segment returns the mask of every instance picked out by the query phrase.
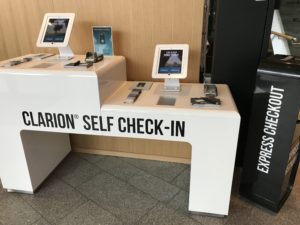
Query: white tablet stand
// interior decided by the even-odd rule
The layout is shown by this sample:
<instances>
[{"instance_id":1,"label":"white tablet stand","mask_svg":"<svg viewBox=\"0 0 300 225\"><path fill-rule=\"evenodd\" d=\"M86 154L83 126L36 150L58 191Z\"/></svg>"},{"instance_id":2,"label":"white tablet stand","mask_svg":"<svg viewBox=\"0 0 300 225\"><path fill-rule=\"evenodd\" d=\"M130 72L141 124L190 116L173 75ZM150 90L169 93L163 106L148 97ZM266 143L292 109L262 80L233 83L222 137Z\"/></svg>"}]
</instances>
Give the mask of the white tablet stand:
<instances>
[{"instance_id":1,"label":"white tablet stand","mask_svg":"<svg viewBox=\"0 0 300 225\"><path fill-rule=\"evenodd\" d=\"M155 49L155 53L152 72L152 78L159 79L164 79L164 91L171 92L175 91L176 92L180 91L180 84L179 79L183 79L187 77L188 55L189 46L186 44L166 44L162 45L157 45Z\"/></svg>"},{"instance_id":2,"label":"white tablet stand","mask_svg":"<svg viewBox=\"0 0 300 225\"><path fill-rule=\"evenodd\" d=\"M58 49L59 51L59 55L57 55L54 57L58 59L56 60L69 60L73 58L74 56L74 54L72 50L69 45L65 47L59 47Z\"/></svg>"},{"instance_id":3,"label":"white tablet stand","mask_svg":"<svg viewBox=\"0 0 300 225\"><path fill-rule=\"evenodd\" d=\"M164 90L167 91L180 91L180 83L179 79L173 78L165 78L164 81Z\"/></svg>"},{"instance_id":4,"label":"white tablet stand","mask_svg":"<svg viewBox=\"0 0 300 225\"><path fill-rule=\"evenodd\" d=\"M74 55L69 45L69 40L73 25L75 14L73 13L48 13L45 14L37 42L38 47L58 48L60 54L48 59L53 60L68 60L72 59Z\"/></svg>"}]
</instances>

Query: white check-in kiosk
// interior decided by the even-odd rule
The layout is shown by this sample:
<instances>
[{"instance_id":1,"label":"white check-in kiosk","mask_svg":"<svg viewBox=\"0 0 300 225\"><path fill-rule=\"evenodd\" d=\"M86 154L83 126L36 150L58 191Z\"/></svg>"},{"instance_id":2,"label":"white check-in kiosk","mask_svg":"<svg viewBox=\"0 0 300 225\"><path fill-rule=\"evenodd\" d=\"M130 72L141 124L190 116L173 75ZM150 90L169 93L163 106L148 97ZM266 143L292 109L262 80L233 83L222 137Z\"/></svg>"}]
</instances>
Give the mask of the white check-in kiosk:
<instances>
[{"instance_id":1,"label":"white check-in kiosk","mask_svg":"<svg viewBox=\"0 0 300 225\"><path fill-rule=\"evenodd\" d=\"M134 104L124 104L124 101L136 82L126 82L125 58L120 56L109 57L87 69L76 69L64 68L64 62L48 62L47 59L35 60L7 68L1 66L7 62L0 62L0 99L1 104L0 117L0 169L1 181L4 188L10 191L33 193L37 188L71 150L69 138L69 133L153 139L175 141L181 141L190 143L192 151L190 185L189 210L198 212L227 215L228 211L239 127L240 117L228 87L224 85L218 85L219 97L223 104L216 108L196 108L190 105L190 98L202 95L203 91L203 84L181 84L181 92L167 93L163 91L164 83L154 83L150 89L142 92L140 96ZM171 97L176 99L175 105L157 105L158 101L161 96ZM83 60L83 56L75 56L75 60Z\"/></svg>"},{"instance_id":2,"label":"white check-in kiosk","mask_svg":"<svg viewBox=\"0 0 300 225\"><path fill-rule=\"evenodd\" d=\"M70 34L68 26L73 23L74 15L70 14L57 15L51 14L46 14L38 42L45 42L48 47L53 45L60 48L61 57L50 57L46 54L39 54L29 55L6 61L0 62L0 101L1 105L0 116L0 176L3 187L9 191L33 193L71 150L69 134L83 134L152 139L187 142L191 144L191 167L189 201L189 211L223 215L228 213L240 119L240 117L228 87L224 85L218 85L219 98L222 102L221 106L202 108L196 108L191 105L190 98L203 95L203 84L182 84L179 92L178 81L168 86L176 92L166 92L163 83L154 83L148 90L143 90L136 101L131 104L123 103L137 82L128 82L126 76L126 67L125 58L121 56L105 57L103 61L95 63L90 68L78 67L65 68L66 60L84 61L84 56L73 56L66 44ZM171 70L178 74L182 74L186 70L178 71L178 60L183 60L186 56L183 49L172 49L171 55L163 46L161 50L164 54L158 64L158 75L165 74L165 70Z\"/></svg>"}]
</instances>

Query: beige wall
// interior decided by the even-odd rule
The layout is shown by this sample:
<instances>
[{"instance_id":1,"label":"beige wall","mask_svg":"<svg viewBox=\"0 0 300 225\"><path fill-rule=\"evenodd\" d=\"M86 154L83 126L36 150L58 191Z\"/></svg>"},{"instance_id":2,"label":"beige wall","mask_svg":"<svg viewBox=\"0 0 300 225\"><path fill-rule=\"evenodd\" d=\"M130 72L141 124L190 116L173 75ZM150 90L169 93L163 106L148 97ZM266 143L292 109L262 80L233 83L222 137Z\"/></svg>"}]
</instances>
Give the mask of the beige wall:
<instances>
[{"instance_id":1,"label":"beige wall","mask_svg":"<svg viewBox=\"0 0 300 225\"><path fill-rule=\"evenodd\" d=\"M71 37L70 44L75 54L82 54L93 49L92 40L91 27L99 25L108 25L113 27L114 48L115 54L125 56L127 61L127 70L128 80L151 80L151 71L154 52L154 48L157 43L186 43L190 45L188 77L184 82L198 82L199 67L202 24L203 0L12 0L0 0L0 60L6 59L30 53L52 51L52 49L39 49L35 45L38 34L44 14L48 12L75 12L76 14L74 25ZM92 140L72 136L73 147L80 146ZM108 141L106 138L93 137L96 143ZM156 142L164 148L171 148L169 143ZM144 147L150 145L149 141L143 141ZM105 147L112 149L112 145ZM131 148L127 144L125 148ZM113 139L118 142L119 139ZM125 141L132 142L129 139ZM98 148L94 144L93 147Z\"/></svg>"}]
</instances>

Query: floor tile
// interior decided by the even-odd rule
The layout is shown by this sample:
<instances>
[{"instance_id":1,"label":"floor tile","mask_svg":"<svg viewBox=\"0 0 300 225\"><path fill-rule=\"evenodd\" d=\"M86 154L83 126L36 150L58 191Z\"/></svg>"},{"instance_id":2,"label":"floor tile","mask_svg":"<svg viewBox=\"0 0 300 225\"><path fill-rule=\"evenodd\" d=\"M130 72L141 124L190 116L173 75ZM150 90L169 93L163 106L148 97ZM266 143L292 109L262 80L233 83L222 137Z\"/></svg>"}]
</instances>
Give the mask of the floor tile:
<instances>
[{"instance_id":1,"label":"floor tile","mask_svg":"<svg viewBox=\"0 0 300 225\"><path fill-rule=\"evenodd\" d=\"M160 203L158 205L153 208L150 212L148 212L146 216L142 218L142 220L137 224L142 225L186 225L184 224L191 225L201 225L201 224L193 220L187 216L183 214L179 213L172 209Z\"/></svg>"},{"instance_id":2,"label":"floor tile","mask_svg":"<svg viewBox=\"0 0 300 225\"><path fill-rule=\"evenodd\" d=\"M57 225L97 225L101 224L110 225L120 225L123 223L110 213L96 205L96 204L90 201L83 205L78 208L58 223Z\"/></svg>"},{"instance_id":3,"label":"floor tile","mask_svg":"<svg viewBox=\"0 0 300 225\"><path fill-rule=\"evenodd\" d=\"M14 193L7 193L6 197L0 195L0 224L7 225L30 225L34 222L41 218L40 214L39 214L26 203L21 197Z\"/></svg>"},{"instance_id":4,"label":"floor tile","mask_svg":"<svg viewBox=\"0 0 300 225\"><path fill-rule=\"evenodd\" d=\"M123 158L121 159L147 172L153 175L161 178L166 181L170 182L172 180L188 166L185 164L176 163L164 162L152 160L133 159L131 158Z\"/></svg>"},{"instance_id":5,"label":"floor tile","mask_svg":"<svg viewBox=\"0 0 300 225\"><path fill-rule=\"evenodd\" d=\"M225 225L236 225L240 224L240 221L243 221L243 224L248 225L256 224L257 225L263 225L267 224L278 225L289 225L298 224L300 220L300 206L298 209L296 198L292 193L289 197L286 202L278 213L273 212L240 196L235 196L231 198L234 199L234 203L239 205L243 205L244 210L241 210L242 207L240 207L236 210L234 212L230 212L229 219L228 223Z\"/></svg>"},{"instance_id":6,"label":"floor tile","mask_svg":"<svg viewBox=\"0 0 300 225\"><path fill-rule=\"evenodd\" d=\"M282 224L295 224L299 223L300 225L300 196L296 193L292 191L290 195L285 203L281 209L278 214L279 216L280 221L282 221ZM277 225L277 224L279 225L279 223L275 224Z\"/></svg>"},{"instance_id":7,"label":"floor tile","mask_svg":"<svg viewBox=\"0 0 300 225\"><path fill-rule=\"evenodd\" d=\"M70 224L121 224L126 225L153 224L170 224L227 225L293 225L299 224L300 218L300 168L297 176L295 185L289 197L279 213L274 213L242 197L238 194L240 171L235 170L229 215L223 218L217 218L188 212L188 188L189 166L183 166L181 171L172 167L169 163L151 161L146 165L142 165L143 161L147 164L147 160L125 159L114 157L100 157L91 155L72 153L61 166L60 171L46 180L34 196L7 192L3 189L0 180L0 225L20 224L39 225ZM75 186L79 184L75 189L65 182L68 182ZM172 189L173 185L177 191L174 196ZM175 175L169 173L168 169L175 171ZM159 202L155 199L165 202Z\"/></svg>"},{"instance_id":8,"label":"floor tile","mask_svg":"<svg viewBox=\"0 0 300 225\"><path fill-rule=\"evenodd\" d=\"M71 187L53 176L48 178L34 195L21 194L22 198L44 217L44 218L51 223L54 223L66 216L69 213L87 201L87 199L78 192Z\"/></svg>"},{"instance_id":9,"label":"floor tile","mask_svg":"<svg viewBox=\"0 0 300 225\"><path fill-rule=\"evenodd\" d=\"M75 187L85 182L93 177L100 172L100 169L94 165L83 159L78 156L77 154L72 153L67 156L59 166L55 169L54 174L54 175L63 180L70 185L74 187Z\"/></svg>"},{"instance_id":10,"label":"floor tile","mask_svg":"<svg viewBox=\"0 0 300 225\"><path fill-rule=\"evenodd\" d=\"M86 160L91 163L96 163L101 160L106 158L106 156L104 155L88 154L84 153L76 153L78 156Z\"/></svg>"},{"instance_id":11,"label":"floor tile","mask_svg":"<svg viewBox=\"0 0 300 225\"><path fill-rule=\"evenodd\" d=\"M180 189L168 183L163 180L141 171L141 172L131 178L128 182L137 188L150 195L154 198L160 201L166 202L170 200L175 194L179 192Z\"/></svg>"},{"instance_id":12,"label":"floor tile","mask_svg":"<svg viewBox=\"0 0 300 225\"><path fill-rule=\"evenodd\" d=\"M278 219L280 215L263 208L264 207L257 206L253 206L248 218L248 221L245 217L245 215L242 215L244 219L245 222L246 220L246 224L253 224L254 221L256 225L273 224Z\"/></svg>"},{"instance_id":13,"label":"floor tile","mask_svg":"<svg viewBox=\"0 0 300 225\"><path fill-rule=\"evenodd\" d=\"M169 207L175 210L179 213L184 214L192 218L200 223L207 225L222 225L226 223L227 222L227 218L225 217L214 217L210 215L201 214L193 212L189 212L188 207L189 197L189 193L185 191L181 191L168 203L168 207Z\"/></svg>"},{"instance_id":14,"label":"floor tile","mask_svg":"<svg viewBox=\"0 0 300 225\"><path fill-rule=\"evenodd\" d=\"M283 210L285 207L289 208L298 209L300 212L300 192L297 192L297 188L298 187L294 188L293 189L286 201L282 208Z\"/></svg>"},{"instance_id":15,"label":"floor tile","mask_svg":"<svg viewBox=\"0 0 300 225\"><path fill-rule=\"evenodd\" d=\"M15 193L10 193L5 190L7 189L3 189L1 185L1 181L0 184L0 201L4 199L12 196L13 195L18 195Z\"/></svg>"},{"instance_id":16,"label":"floor tile","mask_svg":"<svg viewBox=\"0 0 300 225\"><path fill-rule=\"evenodd\" d=\"M226 219L227 219L227 221L226 225L240 225L242 220L244 225L249 224L256 224L260 224L258 219L260 215L257 215L257 219L253 209L255 206L251 202L244 198L240 196L237 196L233 195L232 194L230 203L229 214Z\"/></svg>"},{"instance_id":17,"label":"floor tile","mask_svg":"<svg viewBox=\"0 0 300 225\"><path fill-rule=\"evenodd\" d=\"M173 180L172 183L173 184L182 189L185 191L189 191L190 177L190 167L188 167Z\"/></svg>"},{"instance_id":18,"label":"floor tile","mask_svg":"<svg viewBox=\"0 0 300 225\"><path fill-rule=\"evenodd\" d=\"M50 225L50 223L49 223L43 218L42 218L37 221L31 224L32 225Z\"/></svg>"},{"instance_id":19,"label":"floor tile","mask_svg":"<svg viewBox=\"0 0 300 225\"><path fill-rule=\"evenodd\" d=\"M242 220L244 225L250 225L254 224L259 225L263 225L267 224L276 225L291 225L298 224L300 220L300 203L297 197L297 189L294 193L294 189L291 194L282 208L279 213L275 213L257 204L238 195L238 190L235 194L234 185L233 186L233 194L232 199L238 204L243 205L242 210L240 206L240 208L234 212L230 212L229 219L226 225L240 225ZM238 184L241 176L235 172L233 184Z\"/></svg>"},{"instance_id":20,"label":"floor tile","mask_svg":"<svg viewBox=\"0 0 300 225\"><path fill-rule=\"evenodd\" d=\"M133 176L139 173L141 170L129 164L122 160L118 157L109 157L109 156L104 159L99 161L96 165L102 169L115 176L125 181L127 181Z\"/></svg>"},{"instance_id":21,"label":"floor tile","mask_svg":"<svg viewBox=\"0 0 300 225\"><path fill-rule=\"evenodd\" d=\"M124 222L133 224L151 208L156 204L156 201L149 196L143 193L137 189L126 183L104 172L78 187L78 189L88 197L94 201L103 208L111 213Z\"/></svg>"},{"instance_id":22,"label":"floor tile","mask_svg":"<svg viewBox=\"0 0 300 225\"><path fill-rule=\"evenodd\" d=\"M174 209L174 210L178 210L179 212L188 214L189 213L188 209L189 197L189 193L185 191L181 190L170 202L169 200L168 206Z\"/></svg>"}]
</instances>

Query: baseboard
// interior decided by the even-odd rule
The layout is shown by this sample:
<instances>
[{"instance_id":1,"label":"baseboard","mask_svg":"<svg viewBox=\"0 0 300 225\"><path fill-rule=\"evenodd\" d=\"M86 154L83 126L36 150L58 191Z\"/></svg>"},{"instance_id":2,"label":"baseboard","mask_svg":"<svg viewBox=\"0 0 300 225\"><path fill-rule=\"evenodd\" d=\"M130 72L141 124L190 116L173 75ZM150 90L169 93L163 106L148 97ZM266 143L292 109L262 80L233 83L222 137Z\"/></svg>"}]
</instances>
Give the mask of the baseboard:
<instances>
[{"instance_id":1,"label":"baseboard","mask_svg":"<svg viewBox=\"0 0 300 225\"><path fill-rule=\"evenodd\" d=\"M101 155L105 155L121 157L133 158L142 159L153 160L169 162L173 162L187 164L191 164L191 159L183 158L170 157L154 155L139 154L133 153L123 152L113 151L109 151L96 149L76 148L72 148L72 151L77 152L84 153Z\"/></svg>"}]
</instances>

